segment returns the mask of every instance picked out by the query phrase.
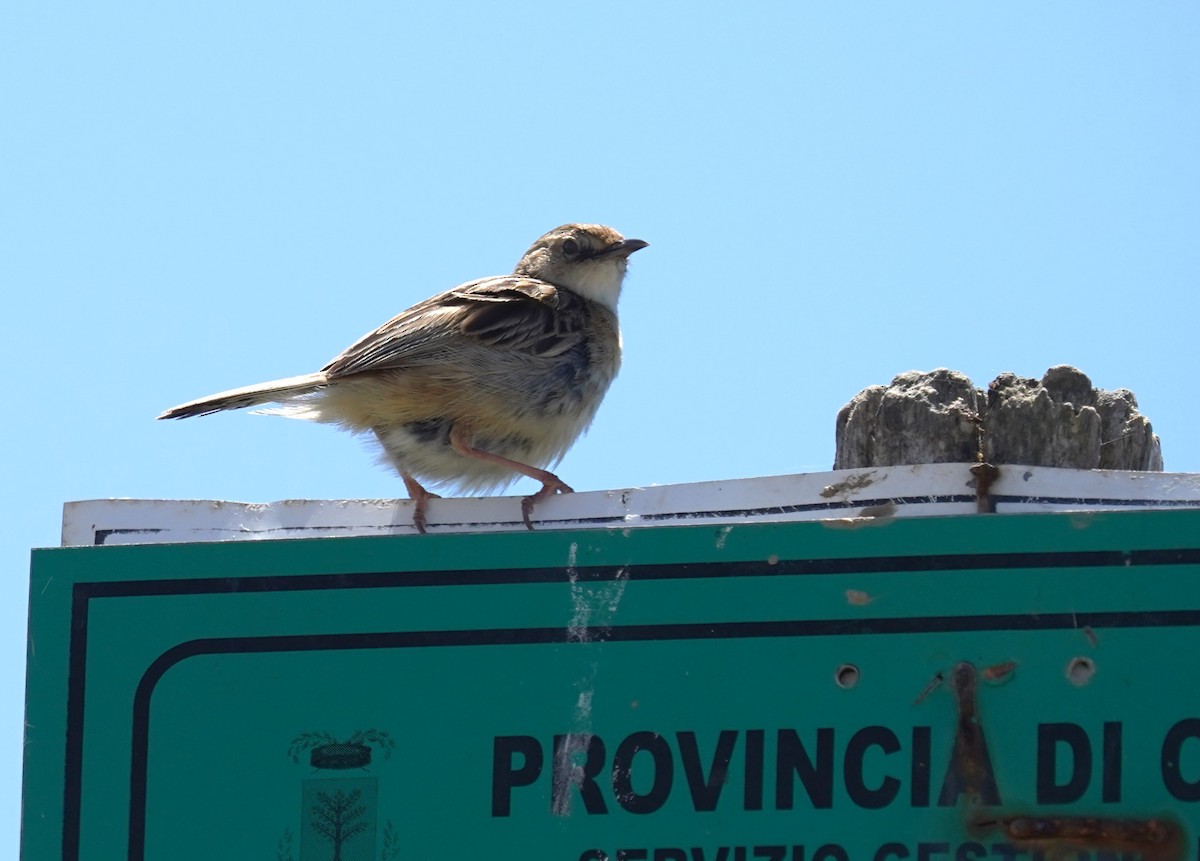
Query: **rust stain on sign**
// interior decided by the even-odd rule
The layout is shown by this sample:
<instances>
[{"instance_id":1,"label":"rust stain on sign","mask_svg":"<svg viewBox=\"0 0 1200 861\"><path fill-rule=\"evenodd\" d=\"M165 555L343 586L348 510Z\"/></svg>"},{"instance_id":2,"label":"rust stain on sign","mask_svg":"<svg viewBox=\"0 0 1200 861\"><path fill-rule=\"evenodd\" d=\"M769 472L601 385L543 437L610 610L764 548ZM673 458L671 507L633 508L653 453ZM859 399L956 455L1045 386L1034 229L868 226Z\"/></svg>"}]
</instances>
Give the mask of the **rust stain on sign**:
<instances>
[{"instance_id":1,"label":"rust stain on sign","mask_svg":"<svg viewBox=\"0 0 1200 861\"><path fill-rule=\"evenodd\" d=\"M1070 853L1101 853L1124 857L1132 855L1144 861L1182 861L1185 854L1182 828L1173 820L1165 817L1139 819L1103 817L1046 815L1024 813L1002 816L979 816L970 825L976 831L1001 830L1014 845L1038 852L1049 858L1065 857Z\"/></svg>"},{"instance_id":2,"label":"rust stain on sign","mask_svg":"<svg viewBox=\"0 0 1200 861\"><path fill-rule=\"evenodd\" d=\"M845 592L847 603L853 606L865 606L871 603L875 600L870 594L864 591L852 589L846 589Z\"/></svg>"},{"instance_id":3,"label":"rust stain on sign","mask_svg":"<svg viewBox=\"0 0 1200 861\"><path fill-rule=\"evenodd\" d=\"M882 518L891 517L895 515L898 509L897 504L893 501L889 500L882 503L863 507L858 513L858 517L863 518Z\"/></svg>"},{"instance_id":4,"label":"rust stain on sign","mask_svg":"<svg viewBox=\"0 0 1200 861\"><path fill-rule=\"evenodd\" d=\"M970 468L970 471L975 478L976 502L978 513L995 513L995 503L990 494L991 487L998 479L1000 475L1000 469L991 463L978 463Z\"/></svg>"},{"instance_id":5,"label":"rust stain on sign","mask_svg":"<svg viewBox=\"0 0 1200 861\"><path fill-rule=\"evenodd\" d=\"M965 795L970 804L986 806L999 805L1001 800L976 702L977 672L971 663L964 661L956 665L953 671L952 682L957 703L958 723L951 763L938 804L947 806L953 805L959 796Z\"/></svg>"},{"instance_id":6,"label":"rust stain on sign","mask_svg":"<svg viewBox=\"0 0 1200 861\"><path fill-rule=\"evenodd\" d=\"M984 668L980 674L984 681L993 685L998 685L1003 684L1010 680L1017 667L1016 661L1006 661Z\"/></svg>"},{"instance_id":7,"label":"rust stain on sign","mask_svg":"<svg viewBox=\"0 0 1200 861\"><path fill-rule=\"evenodd\" d=\"M824 487L820 495L827 499L837 496L848 496L872 485L875 481L875 474L873 470L872 472L856 475L838 483Z\"/></svg>"}]
</instances>

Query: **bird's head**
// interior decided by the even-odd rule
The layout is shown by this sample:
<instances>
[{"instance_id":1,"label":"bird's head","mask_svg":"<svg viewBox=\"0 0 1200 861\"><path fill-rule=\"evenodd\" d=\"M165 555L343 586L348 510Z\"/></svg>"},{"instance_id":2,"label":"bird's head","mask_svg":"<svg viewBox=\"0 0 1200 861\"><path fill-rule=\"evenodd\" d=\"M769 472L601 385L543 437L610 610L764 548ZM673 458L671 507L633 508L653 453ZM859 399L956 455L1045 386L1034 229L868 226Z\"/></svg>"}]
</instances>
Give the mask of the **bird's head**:
<instances>
[{"instance_id":1,"label":"bird's head","mask_svg":"<svg viewBox=\"0 0 1200 861\"><path fill-rule=\"evenodd\" d=\"M568 289L615 311L630 254L647 246L647 242L637 239L626 239L612 228L602 225L568 224L559 227L540 237L523 256L514 270L514 274L534 278Z\"/></svg>"}]
</instances>

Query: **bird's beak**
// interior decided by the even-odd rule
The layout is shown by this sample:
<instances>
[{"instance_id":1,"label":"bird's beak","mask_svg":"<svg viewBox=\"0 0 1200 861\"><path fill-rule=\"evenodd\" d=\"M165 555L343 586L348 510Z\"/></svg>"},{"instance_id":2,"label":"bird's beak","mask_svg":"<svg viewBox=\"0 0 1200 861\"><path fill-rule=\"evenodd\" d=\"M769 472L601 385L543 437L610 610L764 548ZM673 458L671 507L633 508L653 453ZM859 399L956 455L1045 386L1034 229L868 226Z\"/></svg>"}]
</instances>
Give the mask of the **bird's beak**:
<instances>
[{"instance_id":1,"label":"bird's beak","mask_svg":"<svg viewBox=\"0 0 1200 861\"><path fill-rule=\"evenodd\" d=\"M611 245L599 252L593 256L609 256L626 257L635 252L648 246L648 242L638 239L625 239Z\"/></svg>"}]
</instances>

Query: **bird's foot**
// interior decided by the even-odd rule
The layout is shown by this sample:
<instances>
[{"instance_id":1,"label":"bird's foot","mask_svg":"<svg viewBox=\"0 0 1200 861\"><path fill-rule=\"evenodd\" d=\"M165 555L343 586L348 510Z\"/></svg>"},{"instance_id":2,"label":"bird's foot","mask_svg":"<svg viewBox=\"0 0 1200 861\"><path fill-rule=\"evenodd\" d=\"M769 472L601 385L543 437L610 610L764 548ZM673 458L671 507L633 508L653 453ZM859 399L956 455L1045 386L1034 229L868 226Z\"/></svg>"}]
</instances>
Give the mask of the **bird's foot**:
<instances>
[{"instance_id":1,"label":"bird's foot","mask_svg":"<svg viewBox=\"0 0 1200 861\"><path fill-rule=\"evenodd\" d=\"M420 534L426 534L427 530L427 523L426 516L428 500L441 498L438 494L428 493L414 499L415 504L412 518L414 526Z\"/></svg>"},{"instance_id":2,"label":"bird's foot","mask_svg":"<svg viewBox=\"0 0 1200 861\"><path fill-rule=\"evenodd\" d=\"M547 478L543 479L543 487L538 491L522 500L521 508L524 524L532 532L534 528L531 520L531 516L534 505L544 499L558 493L565 494L574 492L572 488L564 483L557 476L547 473Z\"/></svg>"},{"instance_id":3,"label":"bird's foot","mask_svg":"<svg viewBox=\"0 0 1200 861\"><path fill-rule=\"evenodd\" d=\"M427 523L426 518L427 504L430 499L442 498L440 496L427 490L411 476L402 473L402 478L414 505L412 520L414 526L420 534L426 534Z\"/></svg>"}]
</instances>

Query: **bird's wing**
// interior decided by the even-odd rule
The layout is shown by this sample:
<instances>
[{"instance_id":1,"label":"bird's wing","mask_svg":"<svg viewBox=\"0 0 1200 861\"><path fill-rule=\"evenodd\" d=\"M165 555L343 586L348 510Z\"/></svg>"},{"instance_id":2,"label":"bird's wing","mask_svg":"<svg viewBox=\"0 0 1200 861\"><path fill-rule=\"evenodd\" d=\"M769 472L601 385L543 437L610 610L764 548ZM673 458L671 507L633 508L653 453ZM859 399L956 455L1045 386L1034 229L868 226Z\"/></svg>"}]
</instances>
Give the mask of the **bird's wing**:
<instances>
[{"instance_id":1,"label":"bird's wing","mask_svg":"<svg viewBox=\"0 0 1200 861\"><path fill-rule=\"evenodd\" d=\"M329 378L443 362L456 351L467 345L524 353L532 357L553 357L567 351L580 342L588 313L585 300L545 282L517 276L498 276L468 283L411 307L353 344L322 369Z\"/></svg>"}]
</instances>

